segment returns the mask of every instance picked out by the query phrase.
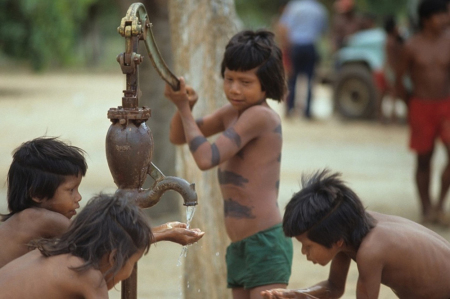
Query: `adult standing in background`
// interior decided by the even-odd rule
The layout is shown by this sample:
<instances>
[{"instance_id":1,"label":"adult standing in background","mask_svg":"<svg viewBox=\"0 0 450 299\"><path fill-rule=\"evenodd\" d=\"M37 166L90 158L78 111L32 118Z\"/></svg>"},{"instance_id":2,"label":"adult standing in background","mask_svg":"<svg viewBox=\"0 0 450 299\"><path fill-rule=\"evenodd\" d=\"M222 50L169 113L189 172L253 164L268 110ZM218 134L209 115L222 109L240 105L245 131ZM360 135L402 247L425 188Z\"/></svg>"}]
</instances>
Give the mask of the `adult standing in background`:
<instances>
[{"instance_id":1,"label":"adult standing in background","mask_svg":"<svg viewBox=\"0 0 450 299\"><path fill-rule=\"evenodd\" d=\"M395 86L397 95L405 101L408 107L408 118L410 129L410 147L416 154L416 161L415 180L421 203L422 220L424 224L436 223L449 226L449 219L445 212L446 197L450 186L450 56L450 40L445 34L448 19L447 4L440 0L425 0L419 3L418 12L420 30L405 43L396 68L396 75ZM447 163L443 168L439 197L437 204L433 204L431 198L431 164L437 138L442 140L447 156ZM403 81L404 74L410 75L413 87L411 97L407 93Z\"/></svg>"},{"instance_id":2,"label":"adult standing in background","mask_svg":"<svg viewBox=\"0 0 450 299\"><path fill-rule=\"evenodd\" d=\"M336 13L333 19L331 35L332 51L335 52L344 46L347 37L361 29L361 18L357 15L355 5L353 0L337 0L334 4L334 9Z\"/></svg>"},{"instance_id":3,"label":"adult standing in background","mask_svg":"<svg viewBox=\"0 0 450 299\"><path fill-rule=\"evenodd\" d=\"M323 33L326 31L328 22L326 9L321 3L316 0L293 0L288 3L279 21L279 33L283 48L288 49L288 53L292 67L292 71L289 76L288 83L289 92L287 99L286 116L290 116L294 109L295 105L295 98L296 81L299 74L307 75L307 90L306 105L304 113L305 117L311 119L311 110L312 88L314 71L318 57L316 43Z\"/></svg>"}]
</instances>

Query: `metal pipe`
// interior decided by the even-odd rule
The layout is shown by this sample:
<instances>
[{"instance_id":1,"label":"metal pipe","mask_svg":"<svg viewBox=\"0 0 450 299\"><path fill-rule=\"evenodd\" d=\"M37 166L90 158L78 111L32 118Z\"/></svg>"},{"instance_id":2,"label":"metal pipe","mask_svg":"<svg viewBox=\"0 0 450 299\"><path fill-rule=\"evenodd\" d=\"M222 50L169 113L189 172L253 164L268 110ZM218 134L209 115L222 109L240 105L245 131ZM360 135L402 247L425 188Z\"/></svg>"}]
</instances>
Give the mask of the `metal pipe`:
<instances>
[{"instance_id":1,"label":"metal pipe","mask_svg":"<svg viewBox=\"0 0 450 299\"><path fill-rule=\"evenodd\" d=\"M121 21L118 31L125 39L125 52L118 55L117 60L120 65L122 73L126 75L126 89L122 98L122 106L108 110L108 117L112 122L106 137L106 155L109 167L115 183L119 189L115 192L135 202L140 208L148 208L158 203L162 195L168 190L173 190L181 194L186 206L197 205L197 196L194 185L178 177L166 176L151 162L153 151L153 138L150 130L145 123L151 115L151 110L146 107L139 108L140 91L139 86L139 64L143 62L143 57L137 53L139 40L144 40L147 52L153 65L161 77L175 90L179 90L179 80L169 69L162 58L155 42L146 10L142 3L134 3L129 8L126 15ZM129 278L122 282L122 299L137 299L137 264ZM152 187L144 190L142 186L148 174L156 181Z\"/></svg>"}]
</instances>

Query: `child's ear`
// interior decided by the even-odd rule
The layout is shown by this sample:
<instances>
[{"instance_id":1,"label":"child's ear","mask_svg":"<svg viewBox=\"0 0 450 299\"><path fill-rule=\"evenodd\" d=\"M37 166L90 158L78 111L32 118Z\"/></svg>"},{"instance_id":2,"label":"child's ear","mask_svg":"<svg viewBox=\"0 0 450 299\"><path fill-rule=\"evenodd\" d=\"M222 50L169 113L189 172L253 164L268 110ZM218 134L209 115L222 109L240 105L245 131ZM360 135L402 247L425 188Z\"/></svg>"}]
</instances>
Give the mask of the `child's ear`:
<instances>
[{"instance_id":1,"label":"child's ear","mask_svg":"<svg viewBox=\"0 0 450 299\"><path fill-rule=\"evenodd\" d=\"M32 197L32 200L36 203L40 204L46 199L43 199L36 197Z\"/></svg>"},{"instance_id":2,"label":"child's ear","mask_svg":"<svg viewBox=\"0 0 450 299\"><path fill-rule=\"evenodd\" d=\"M115 264L116 260L117 249L113 249L109 254L108 259L109 264L112 266Z\"/></svg>"},{"instance_id":3,"label":"child's ear","mask_svg":"<svg viewBox=\"0 0 450 299\"><path fill-rule=\"evenodd\" d=\"M341 248L341 246L342 248L344 244L344 240L342 239L338 240L336 243L337 247Z\"/></svg>"}]
</instances>

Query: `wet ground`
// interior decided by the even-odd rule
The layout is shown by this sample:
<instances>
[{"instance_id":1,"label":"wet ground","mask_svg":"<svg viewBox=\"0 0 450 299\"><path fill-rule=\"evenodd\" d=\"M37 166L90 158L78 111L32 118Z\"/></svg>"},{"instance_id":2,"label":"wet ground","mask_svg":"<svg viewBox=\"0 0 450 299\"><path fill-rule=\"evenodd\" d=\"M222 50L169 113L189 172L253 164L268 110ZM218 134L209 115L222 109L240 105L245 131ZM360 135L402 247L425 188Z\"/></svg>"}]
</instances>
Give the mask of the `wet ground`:
<instances>
[{"instance_id":1,"label":"wet ground","mask_svg":"<svg viewBox=\"0 0 450 299\"><path fill-rule=\"evenodd\" d=\"M319 86L315 94L314 111L317 120L307 121L296 116L283 120L283 135L284 139L280 191L280 208L284 207L292 194L299 190L301 174L325 168L344 173L343 177L359 195L368 209L390 214L394 214L418 221L418 204L413 183L414 155L407 150L408 131L405 125L384 125L373 122L348 122L331 115L330 92L327 87ZM85 200L100 191L113 192L115 188L106 162L104 141L109 124L106 114L109 108L119 106L125 78L118 74L54 74L36 75L23 73L13 74L0 73L0 105L2 129L0 133L0 212L6 212L6 176L11 159L11 151L23 142L42 135L57 136L86 150L89 170L79 189ZM180 298L182 267L176 266L182 247L171 243L161 243L151 248L150 253L139 262L139 298ZM327 278L329 268L311 264L300 254L300 246L294 242L294 262L290 288L306 287ZM444 150L438 146L433 163L433 194L437 195L439 172L445 162ZM357 275L356 266L352 265L347 281L346 293L343 298L354 298ZM387 288L383 287L379 298L395 298L394 294ZM446 229L432 227L449 240L450 234ZM112 290L109 298L120 298L120 292ZM179 220L173 214L160 220ZM281 112L283 107L273 104L274 108ZM158 107L151 107L155 112ZM201 242L193 246L201 246Z\"/></svg>"}]
</instances>

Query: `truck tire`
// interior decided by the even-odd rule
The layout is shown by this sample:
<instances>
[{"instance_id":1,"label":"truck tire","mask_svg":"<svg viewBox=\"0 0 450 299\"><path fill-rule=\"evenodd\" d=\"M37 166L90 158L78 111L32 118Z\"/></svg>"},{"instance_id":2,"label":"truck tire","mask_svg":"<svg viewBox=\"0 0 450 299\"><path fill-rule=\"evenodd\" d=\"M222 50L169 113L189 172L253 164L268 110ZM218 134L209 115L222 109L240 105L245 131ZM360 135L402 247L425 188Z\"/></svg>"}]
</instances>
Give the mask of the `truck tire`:
<instances>
[{"instance_id":1,"label":"truck tire","mask_svg":"<svg viewBox=\"0 0 450 299\"><path fill-rule=\"evenodd\" d=\"M339 114L346 118L355 119L366 119L374 117L378 93L371 73L368 68L362 65L344 65L337 75L336 82L334 86L334 99L335 107Z\"/></svg>"}]
</instances>

